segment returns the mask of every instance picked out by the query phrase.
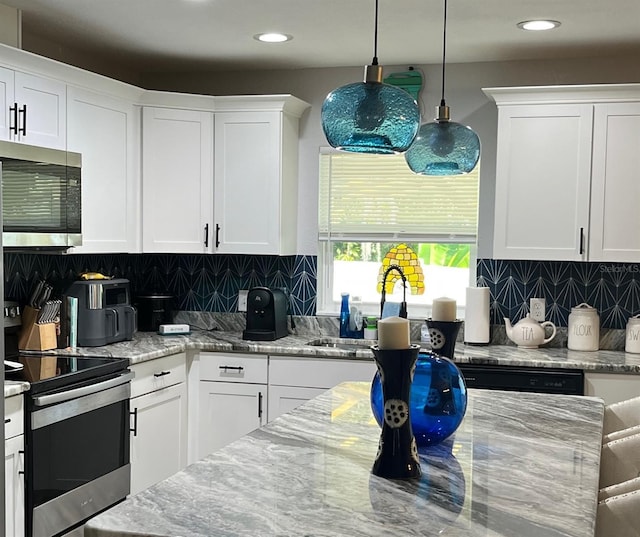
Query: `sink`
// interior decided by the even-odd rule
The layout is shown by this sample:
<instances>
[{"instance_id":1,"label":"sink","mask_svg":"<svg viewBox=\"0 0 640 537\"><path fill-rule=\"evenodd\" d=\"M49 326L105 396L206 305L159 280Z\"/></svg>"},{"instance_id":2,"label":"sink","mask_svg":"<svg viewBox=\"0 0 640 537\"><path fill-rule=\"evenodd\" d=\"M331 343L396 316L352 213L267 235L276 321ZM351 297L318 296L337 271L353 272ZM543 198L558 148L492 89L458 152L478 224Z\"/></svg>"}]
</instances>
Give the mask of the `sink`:
<instances>
[{"instance_id":1,"label":"sink","mask_svg":"<svg viewBox=\"0 0 640 537\"><path fill-rule=\"evenodd\" d=\"M321 338L309 341L306 345L318 347L333 348L350 351L367 350L376 342L369 340L363 340L327 337Z\"/></svg>"}]
</instances>

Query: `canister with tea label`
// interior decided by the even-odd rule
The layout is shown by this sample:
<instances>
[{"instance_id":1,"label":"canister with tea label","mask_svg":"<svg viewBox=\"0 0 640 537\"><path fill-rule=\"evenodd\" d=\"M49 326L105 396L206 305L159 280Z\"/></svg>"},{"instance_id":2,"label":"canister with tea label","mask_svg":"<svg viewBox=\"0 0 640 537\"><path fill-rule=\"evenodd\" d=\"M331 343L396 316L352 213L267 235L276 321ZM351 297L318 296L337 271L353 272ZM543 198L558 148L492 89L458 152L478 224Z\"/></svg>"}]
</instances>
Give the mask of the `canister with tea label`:
<instances>
[{"instance_id":1,"label":"canister with tea label","mask_svg":"<svg viewBox=\"0 0 640 537\"><path fill-rule=\"evenodd\" d=\"M629 318L626 327L625 352L632 353L640 353L640 314Z\"/></svg>"},{"instance_id":2,"label":"canister with tea label","mask_svg":"<svg viewBox=\"0 0 640 537\"><path fill-rule=\"evenodd\" d=\"M600 324L598 312L595 308L585 303L582 303L572 309L568 319L568 349L582 351L595 351L599 350L599 332Z\"/></svg>"}]
</instances>

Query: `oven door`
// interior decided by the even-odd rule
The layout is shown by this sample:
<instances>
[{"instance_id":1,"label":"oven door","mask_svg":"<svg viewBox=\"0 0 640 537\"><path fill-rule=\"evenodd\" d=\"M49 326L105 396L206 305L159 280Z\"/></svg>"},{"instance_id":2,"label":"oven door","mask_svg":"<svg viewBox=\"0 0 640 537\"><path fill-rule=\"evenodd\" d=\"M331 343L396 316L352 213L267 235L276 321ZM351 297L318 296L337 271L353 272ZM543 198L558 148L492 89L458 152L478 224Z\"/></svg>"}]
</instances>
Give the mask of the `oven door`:
<instances>
[{"instance_id":1,"label":"oven door","mask_svg":"<svg viewBox=\"0 0 640 537\"><path fill-rule=\"evenodd\" d=\"M36 395L32 397L27 430L27 535L34 537L50 537L84 521L126 497L130 489L129 440L129 407L131 371L126 371L114 378L48 394Z\"/></svg>"}]
</instances>

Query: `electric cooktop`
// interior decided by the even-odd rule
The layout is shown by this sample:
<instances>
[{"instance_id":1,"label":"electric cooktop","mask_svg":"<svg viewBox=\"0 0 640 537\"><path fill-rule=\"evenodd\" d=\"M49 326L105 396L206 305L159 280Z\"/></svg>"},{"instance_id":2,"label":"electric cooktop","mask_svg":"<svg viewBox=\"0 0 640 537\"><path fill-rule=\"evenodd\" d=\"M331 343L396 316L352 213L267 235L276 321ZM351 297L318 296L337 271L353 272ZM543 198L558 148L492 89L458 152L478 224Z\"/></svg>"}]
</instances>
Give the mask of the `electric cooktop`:
<instances>
[{"instance_id":1,"label":"electric cooktop","mask_svg":"<svg viewBox=\"0 0 640 537\"><path fill-rule=\"evenodd\" d=\"M99 378L103 380L116 375L130 365L129 358L118 358L102 356L81 356L75 357L67 356L20 354L17 360L23 365L23 369L8 371L5 365L5 375L8 380L21 380L29 382L31 386L30 393L35 394L69 388L76 385L80 386L93 383Z\"/></svg>"}]
</instances>

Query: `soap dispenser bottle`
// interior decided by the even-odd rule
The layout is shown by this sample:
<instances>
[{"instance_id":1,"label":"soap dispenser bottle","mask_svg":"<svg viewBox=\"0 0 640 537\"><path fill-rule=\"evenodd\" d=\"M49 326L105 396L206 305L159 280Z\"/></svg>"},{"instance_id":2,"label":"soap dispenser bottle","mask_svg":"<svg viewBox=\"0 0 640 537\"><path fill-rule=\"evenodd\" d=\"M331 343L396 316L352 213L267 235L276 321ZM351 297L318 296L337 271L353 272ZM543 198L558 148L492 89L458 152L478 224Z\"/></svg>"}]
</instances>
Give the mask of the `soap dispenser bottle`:
<instances>
[{"instance_id":1,"label":"soap dispenser bottle","mask_svg":"<svg viewBox=\"0 0 640 537\"><path fill-rule=\"evenodd\" d=\"M340 321L339 332L341 338L345 338L349 337L349 307L349 293L344 292L340 294L342 298L340 313Z\"/></svg>"}]
</instances>

